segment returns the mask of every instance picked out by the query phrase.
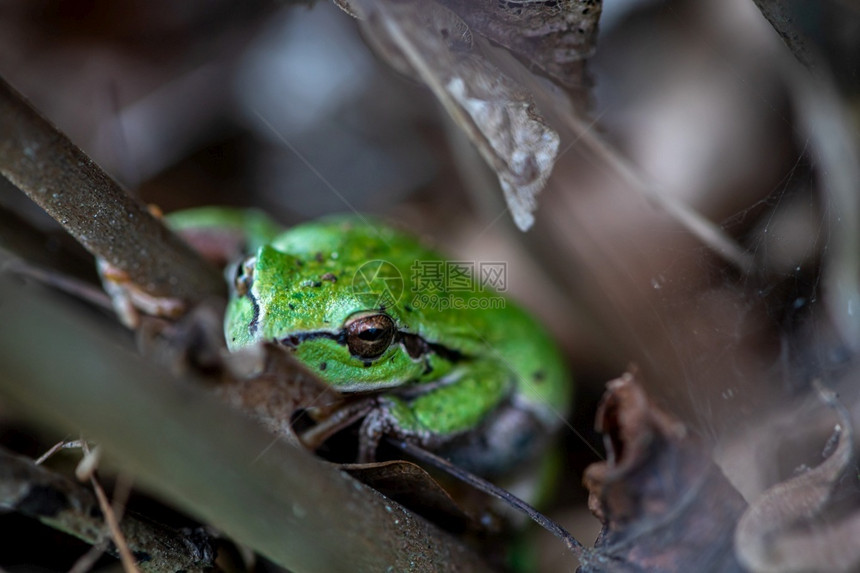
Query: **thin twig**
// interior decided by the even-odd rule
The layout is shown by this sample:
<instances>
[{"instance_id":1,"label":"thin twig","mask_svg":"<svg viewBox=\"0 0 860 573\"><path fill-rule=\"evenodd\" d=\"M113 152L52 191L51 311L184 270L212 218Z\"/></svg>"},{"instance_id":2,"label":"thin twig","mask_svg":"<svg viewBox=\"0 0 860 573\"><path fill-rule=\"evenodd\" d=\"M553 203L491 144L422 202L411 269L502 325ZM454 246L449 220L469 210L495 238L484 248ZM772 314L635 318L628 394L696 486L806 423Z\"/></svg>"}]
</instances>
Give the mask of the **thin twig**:
<instances>
[{"instance_id":1,"label":"thin twig","mask_svg":"<svg viewBox=\"0 0 860 573\"><path fill-rule=\"evenodd\" d=\"M76 470L76 474L79 480L84 481L88 479L93 487L101 510L107 524L110 535L113 540L120 557L124 570L128 573L139 573L136 561L129 548L125 536L119 527L125 503L130 492L130 487L125 487L121 491L117 489L113 505L109 502L101 485L96 476L96 471L100 457L100 451L98 447L91 450L85 439L81 439L81 445L84 455Z\"/></svg>"},{"instance_id":2,"label":"thin twig","mask_svg":"<svg viewBox=\"0 0 860 573\"><path fill-rule=\"evenodd\" d=\"M138 573L138 568L135 559L128 546L126 539L119 526L119 521L102 487L94 475L89 478L96 494L97 499L106 521L126 573Z\"/></svg>"},{"instance_id":3,"label":"thin twig","mask_svg":"<svg viewBox=\"0 0 860 573\"><path fill-rule=\"evenodd\" d=\"M108 539L105 539L93 545L88 551L78 558L71 568L69 569L68 573L86 573L91 570L95 564L108 548Z\"/></svg>"},{"instance_id":4,"label":"thin twig","mask_svg":"<svg viewBox=\"0 0 860 573\"><path fill-rule=\"evenodd\" d=\"M112 310L111 300L106 293L95 285L55 271L41 268L31 262L20 259L12 259L0 268L0 272L10 272L23 278L27 278L65 293L105 310Z\"/></svg>"},{"instance_id":5,"label":"thin twig","mask_svg":"<svg viewBox=\"0 0 860 573\"><path fill-rule=\"evenodd\" d=\"M405 441L388 438L387 441L402 451L415 458L429 464L470 485L475 488L501 500L527 516L540 526L561 540L576 557L581 559L586 551L584 546L562 526L542 513L532 506L506 490L480 477L475 475L420 447Z\"/></svg>"},{"instance_id":6,"label":"thin twig","mask_svg":"<svg viewBox=\"0 0 860 573\"><path fill-rule=\"evenodd\" d=\"M668 213L692 234L745 274L751 273L755 268L754 257L724 232L720 227L704 217L697 211L670 194L656 183L649 180L639 168L621 154L587 125L575 113L567 113L565 117L565 121L580 141L611 168L630 188L637 191Z\"/></svg>"},{"instance_id":7,"label":"thin twig","mask_svg":"<svg viewBox=\"0 0 860 573\"><path fill-rule=\"evenodd\" d=\"M63 449L77 448L81 448L81 440L74 440L70 441L64 440L55 444L33 462L37 465L41 465L59 451Z\"/></svg>"}]
</instances>

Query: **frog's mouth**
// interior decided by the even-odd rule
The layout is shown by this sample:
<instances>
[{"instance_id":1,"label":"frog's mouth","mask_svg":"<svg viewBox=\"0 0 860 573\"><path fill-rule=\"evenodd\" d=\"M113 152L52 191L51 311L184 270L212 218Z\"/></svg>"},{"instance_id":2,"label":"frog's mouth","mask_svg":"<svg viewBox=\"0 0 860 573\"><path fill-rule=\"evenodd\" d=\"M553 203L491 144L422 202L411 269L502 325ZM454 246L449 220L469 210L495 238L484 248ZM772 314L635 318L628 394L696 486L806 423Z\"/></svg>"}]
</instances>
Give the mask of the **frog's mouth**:
<instances>
[{"instance_id":1,"label":"frog's mouth","mask_svg":"<svg viewBox=\"0 0 860 573\"><path fill-rule=\"evenodd\" d=\"M419 335L401 330L396 332L391 345L400 344L411 358L416 362L424 360L431 354L435 354L452 363L456 363L465 360L467 357L459 351L451 349L441 344L430 342ZM347 331L343 329L337 332L325 331L317 331L298 333L279 339L275 339L276 343L289 349L294 350L305 341L320 338L324 338L332 340L343 346L347 346ZM353 357L363 360L368 365L384 353L375 357L365 357L353 355Z\"/></svg>"}]
</instances>

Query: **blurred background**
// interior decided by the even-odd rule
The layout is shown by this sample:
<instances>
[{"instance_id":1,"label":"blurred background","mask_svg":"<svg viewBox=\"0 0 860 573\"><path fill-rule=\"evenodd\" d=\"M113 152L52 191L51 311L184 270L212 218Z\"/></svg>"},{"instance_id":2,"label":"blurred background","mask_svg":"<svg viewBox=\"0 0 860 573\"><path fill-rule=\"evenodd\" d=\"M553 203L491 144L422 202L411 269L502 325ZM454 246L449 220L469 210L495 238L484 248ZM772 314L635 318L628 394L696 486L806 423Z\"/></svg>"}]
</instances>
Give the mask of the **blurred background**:
<instances>
[{"instance_id":1,"label":"blurred background","mask_svg":"<svg viewBox=\"0 0 860 573\"><path fill-rule=\"evenodd\" d=\"M751 0L605 1L595 57L590 60L589 110L580 120L631 162L672 201L687 205L720 227L748 256L752 267L743 270L692 235L679 219L637 190L563 121L564 108L542 110L563 137L554 176L540 197L535 226L525 234L516 230L492 175L425 87L389 68L368 48L352 18L329 3L201 1L1 0L0 5L0 74L131 192L167 211L203 204L257 206L288 225L343 210L374 213L414 231L458 260L507 262L509 293L542 317L564 349L576 378L578 399L564 434L565 470L551 513L588 545L599 527L587 511L580 476L585 466L601 459L602 440L593 430L594 411L605 384L636 363L655 402L681 419L713 451L730 480L746 496L753 496L821 450L821 432L808 435L799 421L785 422L786 408L816 420L808 390L811 379L825 379L854 397L856 322L857 203L834 174L857 168L838 159L855 152L860 14L846 3L785 4L811 39L820 83L813 91L803 80L805 72ZM15 516L1 516L0 525L66 548L57 558L33 564L33 569L65 569L79 548ZM562 570L566 554L548 537L543 554L545 571ZM38 448L6 423L2 441L24 451ZM32 214L22 194L0 193L3 209ZM35 557L20 547L0 564L19 565Z\"/></svg>"}]
</instances>

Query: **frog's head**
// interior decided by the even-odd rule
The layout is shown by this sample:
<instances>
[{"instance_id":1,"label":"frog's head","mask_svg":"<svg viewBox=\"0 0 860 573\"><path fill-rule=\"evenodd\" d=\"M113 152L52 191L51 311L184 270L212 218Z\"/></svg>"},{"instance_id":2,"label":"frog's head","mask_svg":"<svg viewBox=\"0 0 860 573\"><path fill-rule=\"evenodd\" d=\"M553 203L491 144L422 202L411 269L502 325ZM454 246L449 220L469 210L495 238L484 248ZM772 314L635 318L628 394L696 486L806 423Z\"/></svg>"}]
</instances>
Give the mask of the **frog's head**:
<instances>
[{"instance_id":1,"label":"frog's head","mask_svg":"<svg viewBox=\"0 0 860 573\"><path fill-rule=\"evenodd\" d=\"M369 258L323 247L316 251L286 253L266 244L233 270L234 294L228 308L225 328L228 346L232 350L260 341L271 341L287 347L307 366L324 380L343 391L369 391L397 386L416 380L430 367L432 349L409 326L405 318L415 318L393 304L386 306L385 301L356 294L353 279Z\"/></svg>"}]
</instances>

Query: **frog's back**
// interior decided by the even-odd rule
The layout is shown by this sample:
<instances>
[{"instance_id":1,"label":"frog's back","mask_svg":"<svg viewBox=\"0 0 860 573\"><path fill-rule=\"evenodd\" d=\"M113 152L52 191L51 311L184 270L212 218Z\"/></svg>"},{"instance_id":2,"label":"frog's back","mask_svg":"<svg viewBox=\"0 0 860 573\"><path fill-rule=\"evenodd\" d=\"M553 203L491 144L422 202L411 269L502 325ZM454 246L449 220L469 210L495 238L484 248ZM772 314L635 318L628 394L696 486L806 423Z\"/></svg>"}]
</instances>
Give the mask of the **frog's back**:
<instances>
[{"instance_id":1,"label":"frog's back","mask_svg":"<svg viewBox=\"0 0 860 573\"><path fill-rule=\"evenodd\" d=\"M555 342L544 328L531 315L516 306L517 317L501 336L504 338L495 343L499 355L509 364L516 375L520 398L530 405L546 424L552 427L560 425L566 415L572 396L572 381L564 360ZM507 299L506 303L515 308L516 304Z\"/></svg>"},{"instance_id":2,"label":"frog's back","mask_svg":"<svg viewBox=\"0 0 860 573\"><path fill-rule=\"evenodd\" d=\"M278 250L300 258L309 258L332 257L347 267L356 262L358 267L372 260L384 260L392 263L407 277L409 269L397 263L407 258L430 258L439 256L422 246L416 239L389 226L374 218L360 215L335 215L295 226L283 232L273 239L271 246Z\"/></svg>"}]
</instances>

